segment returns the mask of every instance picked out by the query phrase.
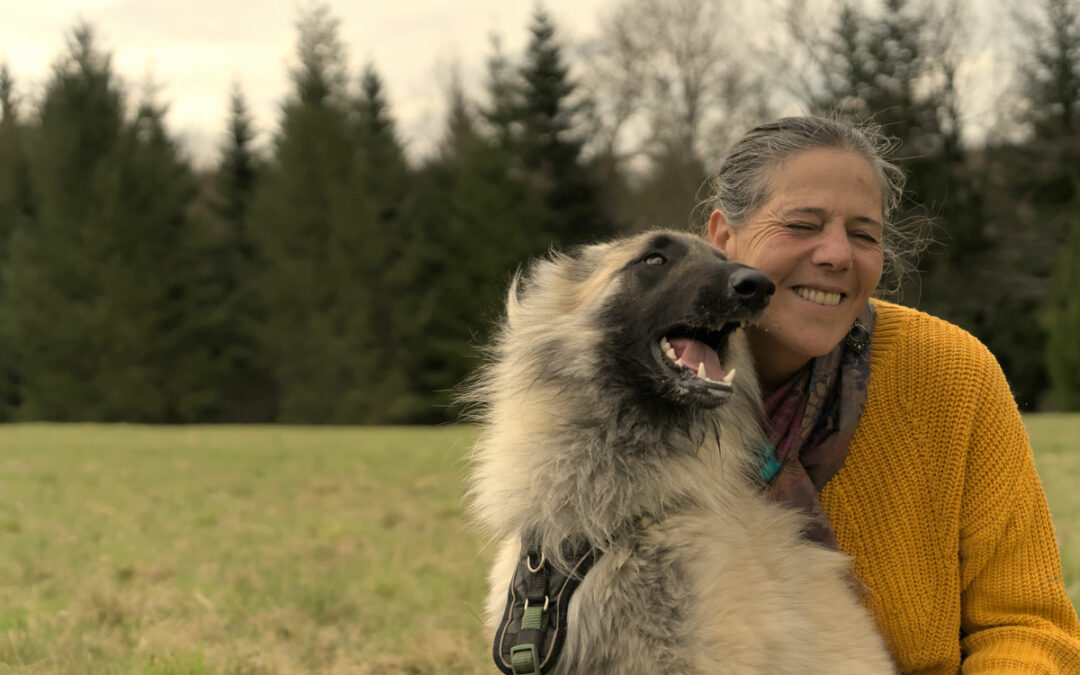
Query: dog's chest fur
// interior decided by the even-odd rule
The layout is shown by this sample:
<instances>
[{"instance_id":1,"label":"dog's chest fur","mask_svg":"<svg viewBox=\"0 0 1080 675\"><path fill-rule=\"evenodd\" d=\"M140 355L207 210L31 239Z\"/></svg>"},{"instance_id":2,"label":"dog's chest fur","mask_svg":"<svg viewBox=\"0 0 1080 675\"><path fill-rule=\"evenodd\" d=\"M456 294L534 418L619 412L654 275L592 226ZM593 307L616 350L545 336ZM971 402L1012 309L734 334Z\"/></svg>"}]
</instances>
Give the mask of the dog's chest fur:
<instances>
[{"instance_id":1,"label":"dog's chest fur","mask_svg":"<svg viewBox=\"0 0 1080 675\"><path fill-rule=\"evenodd\" d=\"M734 517L717 503L693 505L673 512L660 521L646 521L623 535L589 571L570 604L568 639L554 674L595 673L646 674L669 673L753 674L776 673L864 674L892 672L891 664L864 608L856 602L845 557L799 538L801 518L788 510L760 500L758 495L747 495ZM491 576L506 582L518 557L520 541L509 539ZM496 592L488 611L501 610L501 594Z\"/></svg>"},{"instance_id":2,"label":"dog's chest fur","mask_svg":"<svg viewBox=\"0 0 1080 675\"><path fill-rule=\"evenodd\" d=\"M640 672L688 672L685 625L691 611L690 585L684 555L661 527L654 523L642 523L608 552L590 572L571 605L570 621L594 624L611 639L599 645L582 643L584 634L571 632L564 659L556 672L617 672L630 663L639 664Z\"/></svg>"}]
</instances>

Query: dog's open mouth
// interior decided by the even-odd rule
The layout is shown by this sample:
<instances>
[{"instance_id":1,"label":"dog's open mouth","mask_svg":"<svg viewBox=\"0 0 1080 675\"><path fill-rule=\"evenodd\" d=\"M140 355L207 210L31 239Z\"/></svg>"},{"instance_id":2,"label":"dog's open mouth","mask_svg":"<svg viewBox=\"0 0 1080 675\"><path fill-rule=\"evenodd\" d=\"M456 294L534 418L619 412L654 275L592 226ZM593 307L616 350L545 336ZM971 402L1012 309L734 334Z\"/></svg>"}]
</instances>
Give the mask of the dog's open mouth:
<instances>
[{"instance_id":1,"label":"dog's open mouth","mask_svg":"<svg viewBox=\"0 0 1080 675\"><path fill-rule=\"evenodd\" d=\"M723 356L729 337L734 330L742 326L744 322L738 321L711 327L700 327L681 325L672 328L659 338L657 345L666 365L681 382L687 385L705 388L716 394L725 395L732 391L736 369L726 370L723 364Z\"/></svg>"}]
</instances>

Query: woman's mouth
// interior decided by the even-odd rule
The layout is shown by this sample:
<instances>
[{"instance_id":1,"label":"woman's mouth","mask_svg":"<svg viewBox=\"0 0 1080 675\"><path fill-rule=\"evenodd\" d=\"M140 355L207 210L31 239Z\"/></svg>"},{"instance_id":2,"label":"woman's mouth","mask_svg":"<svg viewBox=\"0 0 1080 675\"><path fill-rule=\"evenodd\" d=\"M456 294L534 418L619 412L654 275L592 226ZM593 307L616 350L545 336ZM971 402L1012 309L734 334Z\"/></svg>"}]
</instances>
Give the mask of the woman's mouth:
<instances>
[{"instance_id":1,"label":"woman's mouth","mask_svg":"<svg viewBox=\"0 0 1080 675\"><path fill-rule=\"evenodd\" d=\"M825 291L815 289L802 286L797 286L792 288L799 296L811 302L826 306L834 306L839 304L847 294L837 292Z\"/></svg>"}]
</instances>

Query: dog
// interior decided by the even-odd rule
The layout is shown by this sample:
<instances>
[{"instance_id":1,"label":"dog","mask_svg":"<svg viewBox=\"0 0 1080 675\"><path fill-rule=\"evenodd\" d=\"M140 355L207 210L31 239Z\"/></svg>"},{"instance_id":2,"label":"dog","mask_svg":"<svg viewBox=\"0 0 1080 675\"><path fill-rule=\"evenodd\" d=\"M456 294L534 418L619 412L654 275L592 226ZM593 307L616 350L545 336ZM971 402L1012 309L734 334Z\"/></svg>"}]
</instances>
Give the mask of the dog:
<instances>
[{"instance_id":1,"label":"dog","mask_svg":"<svg viewBox=\"0 0 1080 675\"><path fill-rule=\"evenodd\" d=\"M508 293L505 316L488 351L488 360L465 390L482 430L470 455L471 511L498 544L486 610L496 664L505 672L576 673L857 674L891 673L895 670L870 614L861 604L847 557L805 539L806 516L769 500L760 471L764 413L743 325L758 318L774 288L769 278L757 270L728 261L718 250L688 233L658 230L543 258L515 276ZM506 655L516 635L523 635L522 576L539 578L541 564L558 586L532 599L547 634L531 633L539 653L513 671ZM565 607L555 603L568 578L577 586Z\"/></svg>"}]
</instances>

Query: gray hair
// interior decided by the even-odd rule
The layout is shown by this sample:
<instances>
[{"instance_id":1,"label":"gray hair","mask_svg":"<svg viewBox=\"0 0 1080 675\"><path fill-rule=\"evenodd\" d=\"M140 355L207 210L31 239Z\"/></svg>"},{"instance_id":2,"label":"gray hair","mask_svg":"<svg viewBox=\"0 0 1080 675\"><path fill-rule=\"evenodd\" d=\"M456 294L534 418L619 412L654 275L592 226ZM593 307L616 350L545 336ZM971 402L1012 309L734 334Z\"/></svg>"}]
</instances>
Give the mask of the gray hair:
<instances>
[{"instance_id":1,"label":"gray hair","mask_svg":"<svg viewBox=\"0 0 1080 675\"><path fill-rule=\"evenodd\" d=\"M818 149L838 149L856 152L865 159L878 179L882 202L884 270L882 282L888 285L880 290L889 295L898 293L905 276L914 269L914 261L928 243L923 229L929 224L925 218L910 218L898 223L893 220L900 207L905 181L904 172L889 159L899 142L883 134L877 125L870 123L855 124L834 118L803 116L783 118L754 127L734 144L711 183L711 196L699 206L712 210L720 210L733 228L739 229L755 211L769 199L768 184L772 171L785 160L802 152Z\"/></svg>"}]
</instances>

